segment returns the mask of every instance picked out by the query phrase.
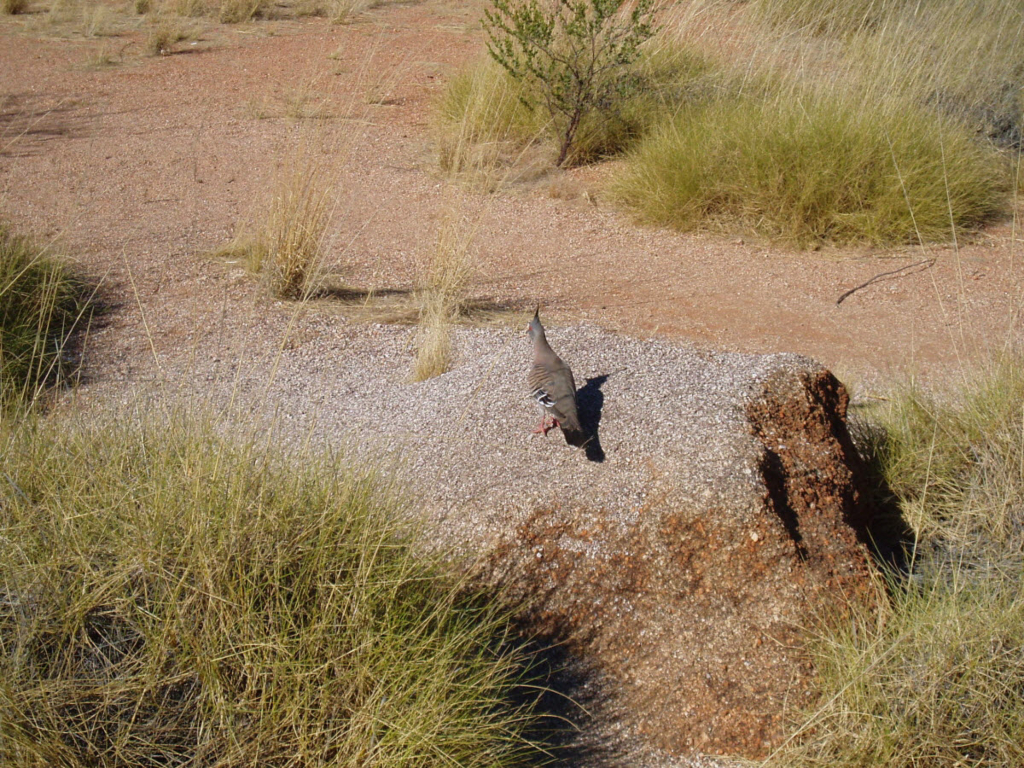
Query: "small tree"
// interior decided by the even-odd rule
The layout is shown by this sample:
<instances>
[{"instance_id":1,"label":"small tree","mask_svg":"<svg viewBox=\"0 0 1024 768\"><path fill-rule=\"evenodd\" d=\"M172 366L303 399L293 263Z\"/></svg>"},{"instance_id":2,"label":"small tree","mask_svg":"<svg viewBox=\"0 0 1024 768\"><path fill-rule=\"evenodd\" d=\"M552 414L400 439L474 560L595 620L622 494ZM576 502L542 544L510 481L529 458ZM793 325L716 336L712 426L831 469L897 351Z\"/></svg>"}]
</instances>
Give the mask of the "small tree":
<instances>
[{"instance_id":1,"label":"small tree","mask_svg":"<svg viewBox=\"0 0 1024 768\"><path fill-rule=\"evenodd\" d=\"M633 0L631 10L622 9L627 0L542 0L514 0L491 0L492 9L485 10L490 55L515 78L529 85L524 101L533 109L540 100L560 126L561 142L557 163L560 167L568 156L578 129L585 116L595 110L609 109L624 95L630 84L629 67L640 55L640 45L655 33L653 0Z\"/></svg>"}]
</instances>

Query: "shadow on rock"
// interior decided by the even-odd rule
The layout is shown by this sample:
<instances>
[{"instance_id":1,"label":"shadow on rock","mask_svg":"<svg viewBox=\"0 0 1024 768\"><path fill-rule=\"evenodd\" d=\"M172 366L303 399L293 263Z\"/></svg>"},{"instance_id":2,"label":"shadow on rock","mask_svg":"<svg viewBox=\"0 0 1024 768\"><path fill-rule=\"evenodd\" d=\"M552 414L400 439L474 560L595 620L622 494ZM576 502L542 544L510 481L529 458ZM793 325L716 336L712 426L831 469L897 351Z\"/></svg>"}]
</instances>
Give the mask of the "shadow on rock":
<instances>
[{"instance_id":1,"label":"shadow on rock","mask_svg":"<svg viewBox=\"0 0 1024 768\"><path fill-rule=\"evenodd\" d=\"M608 380L608 375L601 375L587 380L586 384L577 391L576 396L579 419L582 428L580 432L570 435L566 433L566 440L570 444L584 449L588 460L595 462L603 462L605 458L605 453L600 443L599 428L604 402L604 396L600 388Z\"/></svg>"}]
</instances>

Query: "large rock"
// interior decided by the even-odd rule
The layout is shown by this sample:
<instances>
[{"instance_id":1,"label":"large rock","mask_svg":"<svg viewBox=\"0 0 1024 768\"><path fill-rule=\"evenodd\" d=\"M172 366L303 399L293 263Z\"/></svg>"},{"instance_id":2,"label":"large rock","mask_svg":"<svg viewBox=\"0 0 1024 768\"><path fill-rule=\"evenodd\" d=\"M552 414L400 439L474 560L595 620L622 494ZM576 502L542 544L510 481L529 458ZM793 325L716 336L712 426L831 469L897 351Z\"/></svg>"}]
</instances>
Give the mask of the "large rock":
<instances>
[{"instance_id":1,"label":"large rock","mask_svg":"<svg viewBox=\"0 0 1024 768\"><path fill-rule=\"evenodd\" d=\"M311 315L294 319L287 342L268 345L266 356L229 363L230 349L213 360L192 356L179 362L213 399L232 399L257 417L263 412L295 439L341 444L388 458L408 482L430 546L447 551L485 580L501 584L524 601L528 630L562 643L590 677L589 704L599 700L594 730L656 753L726 752L757 756L784 737L783 711L804 698L813 671L802 648L803 633L821 609L855 597L867 582L867 556L858 537L870 515L858 490L858 463L845 426L847 395L832 374L804 357L708 353L673 344L623 338L589 326L549 327L548 340L576 372L582 414L597 436L585 449L570 448L556 431L546 437L530 434L541 415L525 390L531 344L518 330L463 330L456 333L457 366L444 376L414 385L408 381L416 331L407 328L345 325L340 319ZM660 764L632 754L619 765ZM163 361L168 377L178 361Z\"/></svg>"}]
</instances>

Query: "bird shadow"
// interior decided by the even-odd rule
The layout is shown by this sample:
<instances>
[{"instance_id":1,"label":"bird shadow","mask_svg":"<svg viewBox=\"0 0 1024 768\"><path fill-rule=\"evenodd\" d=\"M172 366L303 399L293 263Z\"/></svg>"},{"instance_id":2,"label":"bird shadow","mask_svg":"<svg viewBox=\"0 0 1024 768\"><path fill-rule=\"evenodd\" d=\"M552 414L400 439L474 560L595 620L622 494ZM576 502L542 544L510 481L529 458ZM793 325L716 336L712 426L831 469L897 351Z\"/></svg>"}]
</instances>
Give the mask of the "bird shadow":
<instances>
[{"instance_id":1,"label":"bird shadow","mask_svg":"<svg viewBox=\"0 0 1024 768\"><path fill-rule=\"evenodd\" d=\"M566 434L566 439L571 444L584 449L588 460L599 463L605 461L605 453L601 445L599 435L599 428L603 410L604 398L601 388L608 378L608 374L587 379L585 385L577 390L576 396L578 413L581 427L580 433L571 437Z\"/></svg>"}]
</instances>

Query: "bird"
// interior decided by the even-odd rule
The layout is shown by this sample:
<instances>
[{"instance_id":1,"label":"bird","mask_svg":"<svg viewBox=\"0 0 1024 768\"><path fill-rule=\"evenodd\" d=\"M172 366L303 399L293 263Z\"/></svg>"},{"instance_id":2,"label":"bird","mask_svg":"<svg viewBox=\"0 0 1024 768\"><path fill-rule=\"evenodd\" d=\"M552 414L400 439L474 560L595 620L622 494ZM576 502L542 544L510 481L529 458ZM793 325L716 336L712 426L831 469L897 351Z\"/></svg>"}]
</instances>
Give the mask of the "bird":
<instances>
[{"instance_id":1,"label":"bird","mask_svg":"<svg viewBox=\"0 0 1024 768\"><path fill-rule=\"evenodd\" d=\"M554 351L547 341L544 328L539 319L539 305L527 327L527 334L533 344L533 362L528 375L528 384L532 396L540 406L544 414L543 420L533 433L545 435L556 426L560 428L568 443L577 444L582 434L577 408L575 383L571 369Z\"/></svg>"}]
</instances>

